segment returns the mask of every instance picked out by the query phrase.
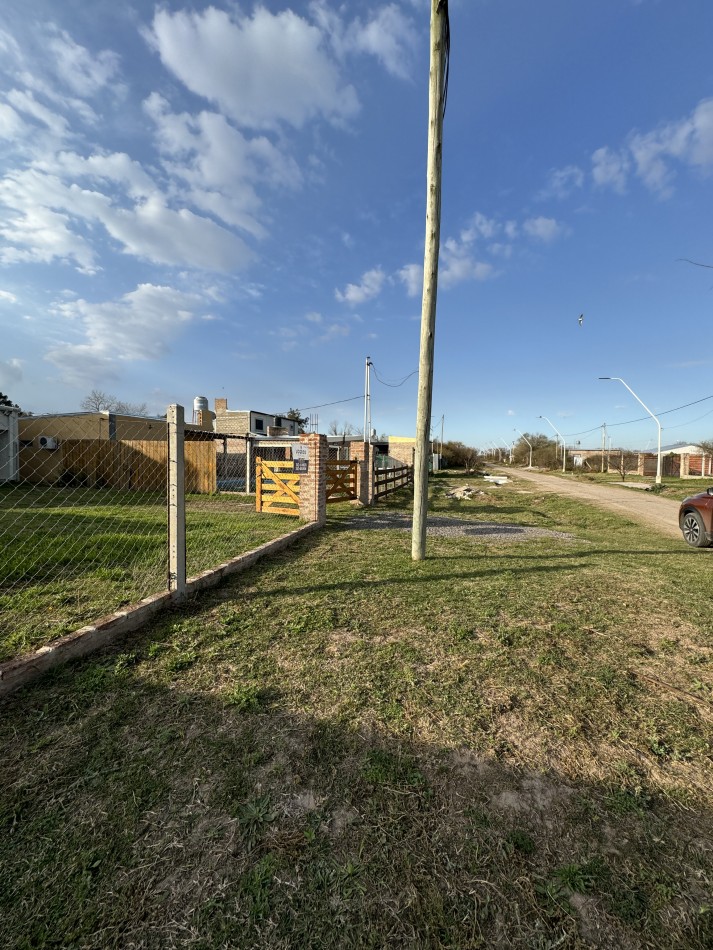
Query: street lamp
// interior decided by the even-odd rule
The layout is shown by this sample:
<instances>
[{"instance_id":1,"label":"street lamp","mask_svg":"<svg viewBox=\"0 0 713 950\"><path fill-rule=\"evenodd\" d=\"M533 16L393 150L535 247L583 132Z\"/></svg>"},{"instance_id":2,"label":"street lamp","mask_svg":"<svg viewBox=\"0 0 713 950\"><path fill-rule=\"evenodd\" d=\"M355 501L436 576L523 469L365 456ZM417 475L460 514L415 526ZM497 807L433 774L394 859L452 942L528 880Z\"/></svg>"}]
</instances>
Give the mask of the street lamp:
<instances>
[{"instance_id":1,"label":"street lamp","mask_svg":"<svg viewBox=\"0 0 713 950\"><path fill-rule=\"evenodd\" d=\"M532 461L533 447L531 443L518 428L514 428L514 431L518 432L523 439L528 445L530 450L529 457L529 463L528 468L532 469Z\"/></svg>"},{"instance_id":2,"label":"street lamp","mask_svg":"<svg viewBox=\"0 0 713 950\"><path fill-rule=\"evenodd\" d=\"M661 472L662 468L661 449L661 434L662 428L659 420L628 385L621 377L599 377L600 380L612 380L619 381L634 397L642 406L649 415L653 418L657 425L658 429L657 471L655 481L656 485L660 485L662 481Z\"/></svg>"},{"instance_id":3,"label":"street lamp","mask_svg":"<svg viewBox=\"0 0 713 950\"><path fill-rule=\"evenodd\" d=\"M512 444L501 438L501 440L505 446L508 451L509 455L509 461L512 465L513 457L513 451Z\"/></svg>"},{"instance_id":4,"label":"street lamp","mask_svg":"<svg viewBox=\"0 0 713 950\"><path fill-rule=\"evenodd\" d=\"M543 415L541 415L538 417L546 420L558 436L562 440L563 454L563 465L562 470L564 474L566 470L566 444L564 438L549 419L549 418Z\"/></svg>"}]
</instances>

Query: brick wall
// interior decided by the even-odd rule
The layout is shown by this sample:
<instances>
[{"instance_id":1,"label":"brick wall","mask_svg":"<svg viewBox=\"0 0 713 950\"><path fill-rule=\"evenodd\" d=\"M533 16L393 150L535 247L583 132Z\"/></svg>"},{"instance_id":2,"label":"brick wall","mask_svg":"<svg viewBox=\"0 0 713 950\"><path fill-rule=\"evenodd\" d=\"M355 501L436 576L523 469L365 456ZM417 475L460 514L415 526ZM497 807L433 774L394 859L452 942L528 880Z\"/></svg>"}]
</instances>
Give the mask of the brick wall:
<instances>
[{"instance_id":1,"label":"brick wall","mask_svg":"<svg viewBox=\"0 0 713 950\"><path fill-rule=\"evenodd\" d=\"M250 421L250 413L246 411L227 410L228 400L224 398L216 398L214 403L215 407L215 432L233 435L244 435L248 433Z\"/></svg>"},{"instance_id":2,"label":"brick wall","mask_svg":"<svg viewBox=\"0 0 713 950\"><path fill-rule=\"evenodd\" d=\"M414 455L416 442L415 439L404 437L393 437L389 436L389 456L396 459L404 465L411 466L414 464Z\"/></svg>"}]
</instances>

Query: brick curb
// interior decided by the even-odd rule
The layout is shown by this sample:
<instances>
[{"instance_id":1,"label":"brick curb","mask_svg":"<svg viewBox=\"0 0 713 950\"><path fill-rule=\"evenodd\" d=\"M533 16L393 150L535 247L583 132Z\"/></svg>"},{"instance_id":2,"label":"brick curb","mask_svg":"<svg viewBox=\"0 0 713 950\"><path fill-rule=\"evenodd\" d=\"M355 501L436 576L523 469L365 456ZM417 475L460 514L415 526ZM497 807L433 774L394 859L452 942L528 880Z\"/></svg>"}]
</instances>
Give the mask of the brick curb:
<instances>
[{"instance_id":1,"label":"brick curb","mask_svg":"<svg viewBox=\"0 0 713 950\"><path fill-rule=\"evenodd\" d=\"M245 570L264 557L288 547L317 529L317 523L310 523L262 545L257 548L186 580L186 595L180 596L174 591L152 595L53 641L35 651L0 664L0 698L35 680L52 668L73 659L84 656L109 644L121 636L141 628L160 611L180 603L188 596L217 585L227 576Z\"/></svg>"}]
</instances>

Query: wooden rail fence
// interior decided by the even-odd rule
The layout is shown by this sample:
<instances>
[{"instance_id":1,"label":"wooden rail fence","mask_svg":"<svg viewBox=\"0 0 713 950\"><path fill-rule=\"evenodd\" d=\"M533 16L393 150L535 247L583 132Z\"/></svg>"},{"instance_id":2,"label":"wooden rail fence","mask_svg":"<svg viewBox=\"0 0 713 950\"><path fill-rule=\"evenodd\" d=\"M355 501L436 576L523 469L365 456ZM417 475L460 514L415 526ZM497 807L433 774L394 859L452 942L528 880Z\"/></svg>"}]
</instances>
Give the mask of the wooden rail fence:
<instances>
[{"instance_id":1,"label":"wooden rail fence","mask_svg":"<svg viewBox=\"0 0 713 950\"><path fill-rule=\"evenodd\" d=\"M378 499L385 496L398 489L413 483L413 468L409 466L400 467L385 469L377 469L375 479L375 488L374 497Z\"/></svg>"}]
</instances>

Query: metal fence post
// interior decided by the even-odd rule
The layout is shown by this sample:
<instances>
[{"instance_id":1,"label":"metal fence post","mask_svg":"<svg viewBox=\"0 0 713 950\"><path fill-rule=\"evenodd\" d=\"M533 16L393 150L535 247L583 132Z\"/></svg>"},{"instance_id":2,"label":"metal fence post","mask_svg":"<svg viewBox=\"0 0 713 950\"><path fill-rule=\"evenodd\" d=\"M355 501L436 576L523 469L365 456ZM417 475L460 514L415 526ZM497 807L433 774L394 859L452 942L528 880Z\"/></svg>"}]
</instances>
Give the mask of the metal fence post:
<instances>
[{"instance_id":1,"label":"metal fence post","mask_svg":"<svg viewBox=\"0 0 713 950\"><path fill-rule=\"evenodd\" d=\"M168 425L168 527L169 561L168 586L170 591L175 591L180 598L186 594L186 540L185 495L184 426L184 407L175 404L168 407L167 417Z\"/></svg>"}]
</instances>

